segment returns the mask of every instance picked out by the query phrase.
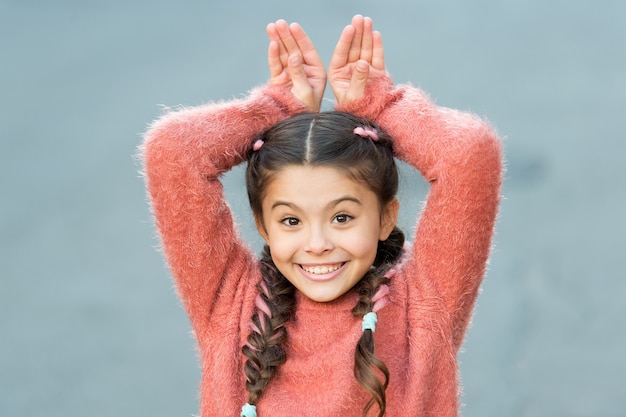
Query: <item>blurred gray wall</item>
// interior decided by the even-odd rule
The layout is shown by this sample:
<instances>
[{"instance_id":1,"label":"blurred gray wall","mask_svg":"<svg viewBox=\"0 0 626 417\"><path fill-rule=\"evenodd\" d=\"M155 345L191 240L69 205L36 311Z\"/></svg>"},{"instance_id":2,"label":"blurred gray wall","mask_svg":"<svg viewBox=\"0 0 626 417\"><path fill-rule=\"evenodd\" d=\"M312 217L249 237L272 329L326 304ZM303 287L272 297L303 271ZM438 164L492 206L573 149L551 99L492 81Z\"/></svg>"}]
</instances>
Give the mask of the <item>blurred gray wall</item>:
<instances>
[{"instance_id":1,"label":"blurred gray wall","mask_svg":"<svg viewBox=\"0 0 626 417\"><path fill-rule=\"evenodd\" d=\"M155 1L3 1L0 9L0 416L23 417L189 416L197 412L198 369L189 327L158 250L137 162L132 158L148 123L159 115L161 105L192 105L239 96L267 79L265 24L280 17L303 24L327 63L340 32L355 12L372 16L384 39L387 66L397 82L422 86L441 105L466 109L488 117L506 139L508 170L492 260L461 360L464 390L464 416L622 416L626 410L626 369L625 240L626 82L626 2L616 1L363 1ZM402 187L402 225L410 231L427 189L412 171L404 170L404 184L418 183L418 189ZM240 170L226 176L228 196L234 208L245 207ZM254 230L246 208L236 211L244 235L254 242Z\"/></svg>"}]
</instances>

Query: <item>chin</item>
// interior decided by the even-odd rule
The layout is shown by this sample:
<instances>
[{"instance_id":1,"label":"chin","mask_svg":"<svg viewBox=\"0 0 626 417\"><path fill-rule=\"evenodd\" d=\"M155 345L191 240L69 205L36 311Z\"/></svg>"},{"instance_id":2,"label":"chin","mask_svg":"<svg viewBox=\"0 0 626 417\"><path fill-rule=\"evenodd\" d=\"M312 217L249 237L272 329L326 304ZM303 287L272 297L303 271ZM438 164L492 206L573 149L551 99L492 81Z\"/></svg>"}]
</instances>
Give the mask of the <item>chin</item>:
<instances>
[{"instance_id":1,"label":"chin","mask_svg":"<svg viewBox=\"0 0 626 417\"><path fill-rule=\"evenodd\" d=\"M311 300L320 303L325 303L333 301L339 297L326 296L328 297L318 296L310 296L305 294L305 296Z\"/></svg>"},{"instance_id":2,"label":"chin","mask_svg":"<svg viewBox=\"0 0 626 417\"><path fill-rule=\"evenodd\" d=\"M306 297L313 301L320 303L325 303L334 301L341 297L341 296L345 294L345 292L339 293L334 293L330 294L324 293L318 293L302 292Z\"/></svg>"}]
</instances>

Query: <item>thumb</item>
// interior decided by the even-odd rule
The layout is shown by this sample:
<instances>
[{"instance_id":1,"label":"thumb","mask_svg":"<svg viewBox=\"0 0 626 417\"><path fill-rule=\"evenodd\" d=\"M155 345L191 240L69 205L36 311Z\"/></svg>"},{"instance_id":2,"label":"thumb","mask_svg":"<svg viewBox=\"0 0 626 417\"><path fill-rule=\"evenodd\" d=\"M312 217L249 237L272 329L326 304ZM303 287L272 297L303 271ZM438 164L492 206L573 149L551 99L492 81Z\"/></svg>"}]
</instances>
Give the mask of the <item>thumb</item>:
<instances>
[{"instance_id":1,"label":"thumb","mask_svg":"<svg viewBox=\"0 0 626 417\"><path fill-rule=\"evenodd\" d=\"M307 76L304 69L303 58L301 54L299 52L291 54L288 59L288 72L292 82L292 92L294 96L308 107L312 107L313 92Z\"/></svg>"},{"instance_id":2,"label":"thumb","mask_svg":"<svg viewBox=\"0 0 626 417\"><path fill-rule=\"evenodd\" d=\"M288 58L288 72L291 79L294 85L303 83L307 82L307 78L306 74L304 70L303 59L302 55L299 53L292 53Z\"/></svg>"},{"instance_id":3,"label":"thumb","mask_svg":"<svg viewBox=\"0 0 626 417\"><path fill-rule=\"evenodd\" d=\"M349 101L353 101L359 99L363 97L365 92L365 88L369 77L370 65L366 60L359 60L355 65L351 79L350 84L346 93L346 99Z\"/></svg>"}]
</instances>

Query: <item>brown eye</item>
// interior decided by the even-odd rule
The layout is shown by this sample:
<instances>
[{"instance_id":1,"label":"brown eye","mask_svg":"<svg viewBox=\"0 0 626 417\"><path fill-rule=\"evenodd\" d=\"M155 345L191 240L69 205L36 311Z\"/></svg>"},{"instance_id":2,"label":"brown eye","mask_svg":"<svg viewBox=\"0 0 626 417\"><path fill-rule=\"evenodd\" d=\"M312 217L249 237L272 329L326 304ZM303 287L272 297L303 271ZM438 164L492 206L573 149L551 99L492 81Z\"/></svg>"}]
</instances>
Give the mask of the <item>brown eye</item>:
<instances>
[{"instance_id":1,"label":"brown eye","mask_svg":"<svg viewBox=\"0 0 626 417\"><path fill-rule=\"evenodd\" d=\"M296 226L300 224L300 222L297 218L293 217L289 217L285 218L280 222L286 226L292 227Z\"/></svg>"},{"instance_id":2,"label":"brown eye","mask_svg":"<svg viewBox=\"0 0 626 417\"><path fill-rule=\"evenodd\" d=\"M345 214L339 214L335 216L334 221L334 222L339 223L341 224L346 223L352 219L352 216Z\"/></svg>"}]
</instances>

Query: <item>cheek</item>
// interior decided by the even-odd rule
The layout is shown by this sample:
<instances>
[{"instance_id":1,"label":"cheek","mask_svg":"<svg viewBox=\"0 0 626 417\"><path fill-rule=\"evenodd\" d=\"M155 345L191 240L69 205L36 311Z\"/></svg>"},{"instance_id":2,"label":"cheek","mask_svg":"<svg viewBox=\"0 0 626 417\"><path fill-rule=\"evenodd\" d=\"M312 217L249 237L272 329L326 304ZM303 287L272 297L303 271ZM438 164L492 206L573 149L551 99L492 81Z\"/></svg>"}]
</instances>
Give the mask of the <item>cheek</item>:
<instances>
[{"instance_id":1,"label":"cheek","mask_svg":"<svg viewBox=\"0 0 626 417\"><path fill-rule=\"evenodd\" d=\"M292 235L287 233L277 233L270 231L270 232L266 241L267 245L270 247L272 258L279 260L280 259L285 259L292 256L295 251L297 250L299 243L296 238Z\"/></svg>"},{"instance_id":2,"label":"cheek","mask_svg":"<svg viewBox=\"0 0 626 417\"><path fill-rule=\"evenodd\" d=\"M346 246L348 246L353 254L359 256L374 259L377 250L378 244L378 230L371 230L366 233L360 233L360 234L351 236L346 242Z\"/></svg>"}]
</instances>

